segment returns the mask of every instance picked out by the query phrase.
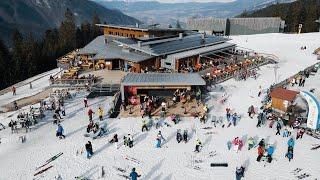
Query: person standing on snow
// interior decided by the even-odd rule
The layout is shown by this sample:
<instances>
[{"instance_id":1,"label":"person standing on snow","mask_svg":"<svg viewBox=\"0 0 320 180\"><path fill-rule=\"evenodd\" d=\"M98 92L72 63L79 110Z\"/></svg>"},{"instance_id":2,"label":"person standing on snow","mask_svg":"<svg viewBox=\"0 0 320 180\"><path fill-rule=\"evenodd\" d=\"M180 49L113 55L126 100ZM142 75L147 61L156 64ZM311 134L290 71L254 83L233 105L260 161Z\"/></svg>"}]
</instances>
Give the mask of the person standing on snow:
<instances>
[{"instance_id":1,"label":"person standing on snow","mask_svg":"<svg viewBox=\"0 0 320 180\"><path fill-rule=\"evenodd\" d=\"M101 107L98 108L98 114L100 122L101 121L103 120L103 111Z\"/></svg>"},{"instance_id":2,"label":"person standing on snow","mask_svg":"<svg viewBox=\"0 0 320 180\"><path fill-rule=\"evenodd\" d=\"M92 121L92 117L94 113L92 109L91 108L88 110L88 114L87 112L89 119L89 121Z\"/></svg>"},{"instance_id":3,"label":"person standing on snow","mask_svg":"<svg viewBox=\"0 0 320 180\"><path fill-rule=\"evenodd\" d=\"M64 105L61 105L60 108L61 111L63 116L66 116L65 109Z\"/></svg>"},{"instance_id":4,"label":"person standing on snow","mask_svg":"<svg viewBox=\"0 0 320 180\"><path fill-rule=\"evenodd\" d=\"M253 137L250 137L248 140L248 150L252 149L255 145L255 143Z\"/></svg>"},{"instance_id":5,"label":"person standing on snow","mask_svg":"<svg viewBox=\"0 0 320 180\"><path fill-rule=\"evenodd\" d=\"M288 136L292 136L291 135L293 131L293 127L290 125L287 130L288 130Z\"/></svg>"},{"instance_id":6,"label":"person standing on snow","mask_svg":"<svg viewBox=\"0 0 320 180\"><path fill-rule=\"evenodd\" d=\"M277 124L276 128L277 130L276 135L282 135L280 134L281 126L280 121L278 121Z\"/></svg>"},{"instance_id":7,"label":"person standing on snow","mask_svg":"<svg viewBox=\"0 0 320 180\"><path fill-rule=\"evenodd\" d=\"M16 87L14 86L12 86L12 91L13 95L16 95Z\"/></svg>"},{"instance_id":8,"label":"person standing on snow","mask_svg":"<svg viewBox=\"0 0 320 180\"><path fill-rule=\"evenodd\" d=\"M131 180L138 180L136 179L142 175L138 175L138 173L137 173L135 168L133 168L129 176L130 176Z\"/></svg>"},{"instance_id":9,"label":"person standing on snow","mask_svg":"<svg viewBox=\"0 0 320 180\"><path fill-rule=\"evenodd\" d=\"M294 147L295 143L293 137L292 137L288 140L287 145L288 143L288 147Z\"/></svg>"},{"instance_id":10,"label":"person standing on snow","mask_svg":"<svg viewBox=\"0 0 320 180\"><path fill-rule=\"evenodd\" d=\"M290 163L291 159L293 159L293 148L294 147L290 146L288 147L288 151L285 156L286 157L290 160L289 161Z\"/></svg>"},{"instance_id":11,"label":"person standing on snow","mask_svg":"<svg viewBox=\"0 0 320 180\"><path fill-rule=\"evenodd\" d=\"M93 150L92 145L90 141L89 141L85 144L85 148L87 153L87 158L90 159L91 158L93 154Z\"/></svg>"},{"instance_id":12,"label":"person standing on snow","mask_svg":"<svg viewBox=\"0 0 320 180\"><path fill-rule=\"evenodd\" d=\"M183 137L184 142L187 143L188 141L188 131L186 130L184 130Z\"/></svg>"},{"instance_id":13,"label":"person standing on snow","mask_svg":"<svg viewBox=\"0 0 320 180\"><path fill-rule=\"evenodd\" d=\"M272 156L274 152L274 148L271 144L267 149L266 152L267 150L267 159L268 163L271 163L272 159Z\"/></svg>"},{"instance_id":14,"label":"person standing on snow","mask_svg":"<svg viewBox=\"0 0 320 180\"><path fill-rule=\"evenodd\" d=\"M133 136L130 134L128 134L127 141L129 148L132 148L133 146Z\"/></svg>"},{"instance_id":15,"label":"person standing on snow","mask_svg":"<svg viewBox=\"0 0 320 180\"><path fill-rule=\"evenodd\" d=\"M265 150L264 147L259 145L258 150L258 155L257 160L259 163L261 159L264 155Z\"/></svg>"},{"instance_id":16,"label":"person standing on snow","mask_svg":"<svg viewBox=\"0 0 320 180\"><path fill-rule=\"evenodd\" d=\"M84 100L84 104L85 108L88 107L88 99L86 98L84 98L83 102Z\"/></svg>"},{"instance_id":17,"label":"person standing on snow","mask_svg":"<svg viewBox=\"0 0 320 180\"><path fill-rule=\"evenodd\" d=\"M302 139L304 132L305 132L303 128L302 128L298 130L296 138L297 139L301 138Z\"/></svg>"},{"instance_id":18,"label":"person standing on snow","mask_svg":"<svg viewBox=\"0 0 320 180\"><path fill-rule=\"evenodd\" d=\"M179 129L178 131L177 129L176 139L179 144L182 140L182 136Z\"/></svg>"},{"instance_id":19,"label":"person standing on snow","mask_svg":"<svg viewBox=\"0 0 320 180\"><path fill-rule=\"evenodd\" d=\"M56 136L60 138L60 139L65 138L65 135L63 135L64 130L62 126L59 124L58 123L58 127L56 131Z\"/></svg>"},{"instance_id":20,"label":"person standing on snow","mask_svg":"<svg viewBox=\"0 0 320 180\"><path fill-rule=\"evenodd\" d=\"M232 144L234 145L234 149L237 153L239 149L240 140L239 137L237 137L233 140Z\"/></svg>"},{"instance_id":21,"label":"person standing on snow","mask_svg":"<svg viewBox=\"0 0 320 180\"><path fill-rule=\"evenodd\" d=\"M157 139L156 137L157 143L157 147L161 147L161 143L163 139L164 142L165 140L160 130L157 135Z\"/></svg>"},{"instance_id":22,"label":"person standing on snow","mask_svg":"<svg viewBox=\"0 0 320 180\"><path fill-rule=\"evenodd\" d=\"M200 152L200 148L202 145L201 141L198 139L196 141L195 151L193 152L198 152L199 153Z\"/></svg>"},{"instance_id":23,"label":"person standing on snow","mask_svg":"<svg viewBox=\"0 0 320 180\"><path fill-rule=\"evenodd\" d=\"M241 180L242 177L244 177L244 173L245 169L242 165L239 169L237 166L236 170L235 175L236 173L236 180Z\"/></svg>"},{"instance_id":24,"label":"person standing on snow","mask_svg":"<svg viewBox=\"0 0 320 180\"><path fill-rule=\"evenodd\" d=\"M147 124L145 119L143 119L142 122L142 132L144 132L144 130L148 131L148 129Z\"/></svg>"},{"instance_id":25,"label":"person standing on snow","mask_svg":"<svg viewBox=\"0 0 320 180\"><path fill-rule=\"evenodd\" d=\"M234 113L232 116L232 121L234 126L236 126L238 115L237 117L237 113Z\"/></svg>"},{"instance_id":26,"label":"person standing on snow","mask_svg":"<svg viewBox=\"0 0 320 180\"><path fill-rule=\"evenodd\" d=\"M112 143L116 143L115 144L116 149L118 149L118 135L116 134L114 134L113 138L108 142Z\"/></svg>"}]
</instances>

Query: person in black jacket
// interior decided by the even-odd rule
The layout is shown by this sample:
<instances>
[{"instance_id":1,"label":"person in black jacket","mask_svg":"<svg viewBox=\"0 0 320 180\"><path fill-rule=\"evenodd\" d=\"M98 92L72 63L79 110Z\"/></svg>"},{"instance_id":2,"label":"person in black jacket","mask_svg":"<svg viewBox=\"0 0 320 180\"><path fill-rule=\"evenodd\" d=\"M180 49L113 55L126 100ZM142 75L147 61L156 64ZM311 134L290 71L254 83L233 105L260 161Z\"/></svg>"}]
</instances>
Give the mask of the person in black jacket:
<instances>
[{"instance_id":1,"label":"person in black jacket","mask_svg":"<svg viewBox=\"0 0 320 180\"><path fill-rule=\"evenodd\" d=\"M86 151L87 153L87 157L88 159L91 158L92 154L93 156L93 151L91 142L89 140L85 145Z\"/></svg>"}]
</instances>

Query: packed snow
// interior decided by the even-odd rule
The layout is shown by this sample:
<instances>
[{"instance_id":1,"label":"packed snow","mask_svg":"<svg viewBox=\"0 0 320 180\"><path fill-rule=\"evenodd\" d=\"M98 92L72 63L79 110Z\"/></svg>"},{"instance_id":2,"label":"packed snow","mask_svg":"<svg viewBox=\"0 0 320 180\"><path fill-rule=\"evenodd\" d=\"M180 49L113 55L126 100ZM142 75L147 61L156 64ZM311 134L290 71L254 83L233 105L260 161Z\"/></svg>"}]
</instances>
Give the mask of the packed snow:
<instances>
[{"instance_id":1,"label":"packed snow","mask_svg":"<svg viewBox=\"0 0 320 180\"><path fill-rule=\"evenodd\" d=\"M276 55L280 59L277 79L275 81L273 65L268 65L260 68L258 80L250 79L246 81L236 81L232 79L216 86L207 98L207 104L211 107L210 115L225 117L225 110L228 106L233 112L237 112L242 117L237 126L223 128L219 124L215 129L210 121L205 124L200 124L199 119L189 118L183 118L181 122L176 125L166 120L172 127L163 126L159 129L153 128L146 132L141 132L142 118L105 119L108 125L109 135L95 140L84 136L88 122L87 112L88 108L84 108L83 101L85 93L76 93L72 100L66 101L66 116L61 123L65 130L66 138L61 140L54 135L58 126L51 124L52 112L45 112L46 116L35 129L25 134L27 139L24 144L19 141L20 134L11 134L10 129L0 131L1 142L0 147L0 180L33 179L36 167L41 166L48 159L60 152L65 153L51 163L54 167L36 177L40 179L53 179L59 175L64 179L73 179L77 176L85 177L92 179L125 179L117 174L123 174L113 167L119 167L126 170L127 176L134 166L141 175L140 179L151 180L190 179L198 179L202 180L215 179L220 180L224 179L231 180L235 179L235 170L237 166L246 165L245 177L242 179L255 180L291 180L296 178L293 172L296 168L302 168L300 174L307 173L312 175L304 179L315 179L320 178L320 158L318 150L310 150L313 144L320 144L319 140L306 135L301 139L296 141L293 159L290 163L286 157L288 137L276 136L275 128L271 129L267 126L256 129L257 118L250 119L246 113L250 104L260 108L261 100L258 96L259 84L265 89L274 83L285 79L313 64L317 63L316 56L312 54L313 50L319 46L320 38L320 33L312 33L308 34L269 34L232 37L232 41L242 47L249 48L257 51ZM239 152L227 149L227 141L239 137L246 141L251 136L260 139L265 138L267 143L275 145L274 160L271 164L264 162L257 162L257 149L247 150L247 143ZM112 97L100 97L89 100L89 106L95 111L94 120L98 122L97 111L98 107L103 107L105 114L110 107ZM190 139L187 143L177 143L176 138L177 129L188 130ZM94 154L90 160L86 158L85 153L79 154L88 140L92 142ZM134 143L133 149L123 146L122 137L129 133L133 135ZM155 148L156 135L160 129L166 140L161 148ZM306 80L306 85L319 87L319 71L317 75ZM221 104L217 99L221 95L220 87L226 90L229 97L225 104ZM108 142L114 133L118 133L120 149ZM200 153L194 153L195 142L198 137L202 141L203 147ZM210 167L210 163L228 163L228 167ZM3 113L1 122L7 122L12 117L7 117L10 113ZM137 158L141 163L126 160L122 155ZM1 104L3 100L9 101L11 93L0 96ZM101 169L103 165L105 172L105 177L101 178ZM304 51L300 50L301 45L308 48ZM27 89L22 96L30 95ZM210 157L212 151L216 152L216 156ZM194 160L199 160L203 163L195 163ZM209 126L214 129L202 129ZM208 136L205 132L212 132ZM199 166L198 170L192 167ZM19 94L19 87L16 92ZM293 136L297 135L294 131Z\"/></svg>"}]
</instances>

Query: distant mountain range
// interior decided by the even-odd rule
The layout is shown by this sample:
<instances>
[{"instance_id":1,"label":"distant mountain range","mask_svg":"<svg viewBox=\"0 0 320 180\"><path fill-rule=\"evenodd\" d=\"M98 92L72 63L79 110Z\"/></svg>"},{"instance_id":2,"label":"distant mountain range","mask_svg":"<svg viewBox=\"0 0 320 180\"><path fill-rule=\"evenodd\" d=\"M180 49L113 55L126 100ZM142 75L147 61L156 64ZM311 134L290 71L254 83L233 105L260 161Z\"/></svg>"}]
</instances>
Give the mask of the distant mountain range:
<instances>
[{"instance_id":1,"label":"distant mountain range","mask_svg":"<svg viewBox=\"0 0 320 180\"><path fill-rule=\"evenodd\" d=\"M122 13L118 10L112 9L112 10L102 6L99 4L92 1L86 0L0 0L0 38L7 42L10 40L12 31L14 28L18 28L22 32L25 34L31 32L36 36L42 33L49 28L54 28L59 26L64 17L64 13L68 7L74 14L78 25L82 22L86 20L90 22L92 21L93 14L96 13L100 18L101 22L104 22L112 24L134 24L138 21L134 18L128 16Z\"/></svg>"},{"instance_id":2,"label":"distant mountain range","mask_svg":"<svg viewBox=\"0 0 320 180\"><path fill-rule=\"evenodd\" d=\"M245 10L247 11L251 11L259 9L264 8L273 4L280 3L287 3L295 0L237 0L233 2L229 2L225 3L218 2L198 3L200 2L177 3L162 3L155 1L137 1L105 0L93 0L99 3L108 8L114 9L118 9L126 14L136 18L144 22L149 23L158 23L166 25L170 24L175 25L177 19L184 22L187 18L194 17L215 17L220 18L233 17L240 14Z\"/></svg>"}]
</instances>

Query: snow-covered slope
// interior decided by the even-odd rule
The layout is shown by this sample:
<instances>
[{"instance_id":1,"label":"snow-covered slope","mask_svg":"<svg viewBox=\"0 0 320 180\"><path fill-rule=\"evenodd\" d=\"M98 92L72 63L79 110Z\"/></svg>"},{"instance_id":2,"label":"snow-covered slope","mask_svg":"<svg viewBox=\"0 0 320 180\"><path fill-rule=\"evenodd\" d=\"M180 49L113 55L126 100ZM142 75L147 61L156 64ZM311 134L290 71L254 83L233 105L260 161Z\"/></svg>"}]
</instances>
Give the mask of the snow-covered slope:
<instances>
[{"instance_id":1,"label":"snow-covered slope","mask_svg":"<svg viewBox=\"0 0 320 180\"><path fill-rule=\"evenodd\" d=\"M199 119L186 118L180 123L171 127L165 127L157 130L153 128L148 132L141 133L141 118L113 119L107 119L110 135L100 139L92 140L94 155L90 160L86 159L85 154L76 156L77 150L81 150L89 139L83 136L85 132L88 121L86 113L87 109L83 108L82 99L85 94L80 93L72 100L67 102L66 110L67 116L62 123L65 129L66 139L60 140L55 137L56 126L50 123L46 123L26 135L28 140L23 144L19 142L17 134L11 134L9 130L0 131L1 142L0 149L0 179L32 179L35 172L35 168L54 155L60 152L65 153L52 163L53 168L44 173L40 179L52 179L59 174L64 179L70 180L82 175L91 179L99 179L102 165L106 174L104 179L125 179L116 174L122 174L112 166L120 167L127 170L128 174L132 167L137 167L137 172L142 175L140 179L165 180L176 179L225 180L235 180L235 167L244 163L247 167L244 180L291 180L296 179L292 171L297 168L303 168L300 174L307 173L312 175L308 179L313 180L320 177L320 158L318 150L314 151L310 150L312 144L320 144L319 140L305 135L303 139L297 141L294 150L294 159L290 162L284 157L287 150L287 138L275 136L276 130L267 127L255 128L257 120L249 118L246 113L249 105L259 106L261 100L257 96L259 84L265 89L274 83L273 67L266 66L261 68L260 75L257 80L251 79L244 81L230 80L221 84L230 96L223 106L214 98L208 101L209 106L214 106L209 114L217 116L224 116L225 107L229 107L242 116L238 126L226 128L219 126L210 130L201 129L204 127L213 126L210 122L204 125L199 123ZM292 35L280 34L269 34L232 37L233 41L240 46L275 55L279 57L278 82L317 62L316 56L310 54L320 44L320 32L311 34ZM256 161L257 149L247 151L247 145L238 153L232 150L227 150L226 142L236 137L246 139L251 136L258 139L265 138L267 142L275 144L274 161L270 164ZM123 135L130 133L134 135L134 145L132 149L122 146L118 149L108 141L113 133L118 133L121 145ZM95 112L99 106L103 106L106 112L112 97L102 97L89 100L91 107ZM177 129L189 129L191 140L187 143L177 143L175 137ZM158 130L162 131L163 136L167 140L161 149L155 149L155 141ZM203 142L203 148L199 154L193 153L196 137ZM213 162L227 162L230 166L212 168L209 164ZM128 155L140 160L139 164L124 159L122 155ZM306 83L320 83L318 78L309 78ZM210 151L217 151L217 156L209 157ZM191 163L191 159L204 161L201 163ZM192 169L191 165L200 166L200 170ZM307 51L301 51L300 46L307 46ZM52 113L48 113L45 122L52 117ZM205 132L215 132L210 135L205 135ZM1 114L4 118L8 114ZM94 119L98 120L95 114ZM215 94L213 89L211 94Z\"/></svg>"}]
</instances>

